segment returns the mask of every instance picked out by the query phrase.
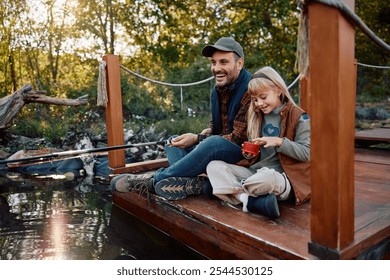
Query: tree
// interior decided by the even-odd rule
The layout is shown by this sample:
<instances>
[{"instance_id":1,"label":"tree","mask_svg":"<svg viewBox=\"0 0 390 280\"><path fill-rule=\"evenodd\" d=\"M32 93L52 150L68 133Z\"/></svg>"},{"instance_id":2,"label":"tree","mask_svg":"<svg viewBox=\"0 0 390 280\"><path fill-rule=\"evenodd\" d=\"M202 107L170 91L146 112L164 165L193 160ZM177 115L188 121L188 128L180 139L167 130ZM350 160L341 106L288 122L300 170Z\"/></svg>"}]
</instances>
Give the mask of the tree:
<instances>
[{"instance_id":1,"label":"tree","mask_svg":"<svg viewBox=\"0 0 390 280\"><path fill-rule=\"evenodd\" d=\"M1 5L0 12L0 91L4 94L15 90L23 84L33 84L35 88L44 89L51 95L59 97L75 96L86 91L92 96L96 90L96 79L98 72L98 59L107 52L120 55L121 63L145 76L161 81L174 83L192 82L204 79L210 76L208 60L200 55L201 50L205 44L214 43L220 36L232 36L242 43L246 54L245 65L252 72L265 65L271 65L281 73L289 84L297 76L294 70L298 21L298 11L294 0L283 1L265 0L228 0L224 1L210 0L139 0L47 0L21 1L0 0ZM174 110L180 103L181 93L179 88L164 87L141 82L137 79L126 85L128 76L124 76L123 81L127 96L125 101L149 97L143 101L157 108L161 103L164 110ZM356 12L377 35L388 42L389 26L388 16L389 4L385 1L376 0L369 2L356 1ZM356 37L356 56L359 62L380 65L388 65L389 57L357 30ZM369 75L359 81L358 90L383 96L388 92L388 79L383 77L387 72L370 70ZM208 99L210 84L200 88L196 87L183 89L185 101L191 106Z\"/></svg>"},{"instance_id":2,"label":"tree","mask_svg":"<svg viewBox=\"0 0 390 280\"><path fill-rule=\"evenodd\" d=\"M25 105L31 103L38 103L59 105L74 106L83 105L87 103L86 96L84 96L74 100L66 99L53 98L45 96L46 91L33 91L31 85L26 85L21 88L13 93L13 94L0 99L0 130L6 129L10 127L13 120L22 108Z\"/></svg>"},{"instance_id":3,"label":"tree","mask_svg":"<svg viewBox=\"0 0 390 280\"><path fill-rule=\"evenodd\" d=\"M93 39L97 41L94 46L96 51L101 51L101 55L106 54L115 54L116 34L116 30L120 28L117 22L118 14L118 1L112 0L79 0L78 7L74 10L74 14L77 20L76 25L79 29L77 36L93 37Z\"/></svg>"},{"instance_id":4,"label":"tree","mask_svg":"<svg viewBox=\"0 0 390 280\"><path fill-rule=\"evenodd\" d=\"M390 1L357 1L356 6L356 13L362 20L375 34L375 35L388 44L390 44ZM370 98L370 99L375 98L382 100L389 96L389 69L377 69L370 67L358 66L357 95L363 99ZM390 63L390 56L372 41L361 31L357 29L356 34L356 53L355 55L358 62L365 64L377 66L388 66Z\"/></svg>"},{"instance_id":5,"label":"tree","mask_svg":"<svg viewBox=\"0 0 390 280\"><path fill-rule=\"evenodd\" d=\"M21 24L20 17L26 10L26 6L24 1L18 1L0 0L0 59L1 63L0 76L1 93L5 93L9 90L16 90L18 86L17 67L16 65L17 61L17 53L18 43L17 38L19 29Z\"/></svg>"}]
</instances>

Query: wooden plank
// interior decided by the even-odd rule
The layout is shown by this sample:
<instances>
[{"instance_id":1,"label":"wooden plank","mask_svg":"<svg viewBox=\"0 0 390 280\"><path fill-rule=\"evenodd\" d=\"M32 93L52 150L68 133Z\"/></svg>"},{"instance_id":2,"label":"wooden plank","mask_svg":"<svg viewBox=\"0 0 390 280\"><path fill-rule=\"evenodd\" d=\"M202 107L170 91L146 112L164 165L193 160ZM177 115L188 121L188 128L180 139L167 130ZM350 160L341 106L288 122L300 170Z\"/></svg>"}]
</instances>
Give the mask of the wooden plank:
<instances>
[{"instance_id":1,"label":"wooden plank","mask_svg":"<svg viewBox=\"0 0 390 280\"><path fill-rule=\"evenodd\" d=\"M305 259L312 258L307 252L307 242L309 235L309 204L304 208L297 210L292 210L288 207L281 207L281 213L290 219L286 219L278 221L272 221L264 217L244 212L222 204L218 199L208 199L202 196L192 197L179 201L169 201L151 194L150 201L141 198L135 193L113 193L113 202L120 207L169 235L178 241L212 259ZM299 223L291 222L304 212L307 219L298 219ZM304 228L306 235L301 235ZM292 211L291 215L285 214Z\"/></svg>"},{"instance_id":2,"label":"wooden plank","mask_svg":"<svg viewBox=\"0 0 390 280\"><path fill-rule=\"evenodd\" d=\"M388 151L390 150L382 149L371 149L355 148L356 153L355 154L355 161L371 162L383 165L389 165L390 163L390 157Z\"/></svg>"},{"instance_id":3,"label":"wooden plank","mask_svg":"<svg viewBox=\"0 0 390 280\"><path fill-rule=\"evenodd\" d=\"M366 130L356 131L355 134L355 139L362 140L381 141L386 142L390 142L390 128L377 128L370 130Z\"/></svg>"},{"instance_id":4,"label":"wooden plank","mask_svg":"<svg viewBox=\"0 0 390 280\"><path fill-rule=\"evenodd\" d=\"M361 146L365 147L366 146L375 145L383 143L388 144L390 143L390 128L374 128L376 129L368 130L356 131L355 134L355 145L357 146Z\"/></svg>"},{"instance_id":5,"label":"wooden plank","mask_svg":"<svg viewBox=\"0 0 390 280\"><path fill-rule=\"evenodd\" d=\"M198 196L179 201L168 201L153 195L149 201L135 193L121 193L113 192L113 202L123 209L207 257L213 259L315 259L316 257L308 252L307 244L310 240L310 203L299 206L288 203L280 203L281 218L271 221L264 217L249 213L245 213L238 209L224 205L221 201ZM362 159L355 161L354 165L356 170L355 181L355 239L346 247L338 251L334 251L334 258L347 259L354 259L371 252L377 246L382 246L378 250L386 250L390 243L386 241L390 235L390 185L389 181L390 165L382 164L382 157L390 159L390 150L379 151L370 149L356 149L356 157ZM364 154L370 162L364 162Z\"/></svg>"},{"instance_id":6,"label":"wooden plank","mask_svg":"<svg viewBox=\"0 0 390 280\"><path fill-rule=\"evenodd\" d=\"M357 151L355 158L359 158L355 162L355 202L356 206L355 215L355 240L348 249L344 250L341 254L344 258L359 255L378 244L382 243L390 237L390 150L356 149ZM390 246L388 242L386 246Z\"/></svg>"},{"instance_id":7,"label":"wooden plank","mask_svg":"<svg viewBox=\"0 0 390 280\"><path fill-rule=\"evenodd\" d=\"M107 138L108 146L118 146L124 144L123 118L122 107L122 101L120 81L120 70L119 57L115 55L106 55L102 57L106 64L106 77L108 101L106 109L106 118ZM109 166L112 168L123 167L125 164L125 150L114 150L109 152Z\"/></svg>"},{"instance_id":8,"label":"wooden plank","mask_svg":"<svg viewBox=\"0 0 390 280\"><path fill-rule=\"evenodd\" d=\"M316 255L315 247L322 247L324 253L328 250L332 254L348 246L354 240L354 157L355 98L356 86L354 47L354 29L337 9L311 1L309 8L309 40L310 44L309 57L310 64L309 83L311 123L311 158L312 176L311 241L308 246L312 253ZM343 1L348 3L353 10L354 1Z\"/></svg>"}]
</instances>

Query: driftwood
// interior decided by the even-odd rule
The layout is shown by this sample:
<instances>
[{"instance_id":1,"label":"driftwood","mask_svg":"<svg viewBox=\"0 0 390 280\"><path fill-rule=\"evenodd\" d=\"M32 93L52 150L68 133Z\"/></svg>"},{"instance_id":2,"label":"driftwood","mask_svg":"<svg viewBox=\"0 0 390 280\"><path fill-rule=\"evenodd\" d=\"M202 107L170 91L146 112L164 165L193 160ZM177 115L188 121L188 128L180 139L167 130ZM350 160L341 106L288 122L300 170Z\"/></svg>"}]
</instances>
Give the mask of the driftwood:
<instances>
[{"instance_id":1,"label":"driftwood","mask_svg":"<svg viewBox=\"0 0 390 280\"><path fill-rule=\"evenodd\" d=\"M11 127L12 121L16 116L24 105L31 103L37 103L58 105L73 106L83 105L87 103L87 95L82 96L76 99L64 99L45 96L46 92L41 90L37 91L33 91L31 85L25 85L20 89L14 92L13 94L0 99L0 131Z\"/></svg>"}]
</instances>

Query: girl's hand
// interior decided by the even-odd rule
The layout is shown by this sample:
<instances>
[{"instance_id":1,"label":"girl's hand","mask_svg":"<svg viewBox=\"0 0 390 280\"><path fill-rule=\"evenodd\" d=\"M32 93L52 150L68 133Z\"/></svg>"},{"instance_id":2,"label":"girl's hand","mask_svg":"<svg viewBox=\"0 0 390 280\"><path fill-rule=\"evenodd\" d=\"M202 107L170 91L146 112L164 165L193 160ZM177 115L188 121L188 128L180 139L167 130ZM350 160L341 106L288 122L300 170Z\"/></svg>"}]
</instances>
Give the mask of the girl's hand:
<instances>
[{"instance_id":1,"label":"girl's hand","mask_svg":"<svg viewBox=\"0 0 390 280\"><path fill-rule=\"evenodd\" d=\"M243 150L242 154L245 159L251 159L255 157L256 156L250 153L244 152Z\"/></svg>"},{"instance_id":2,"label":"girl's hand","mask_svg":"<svg viewBox=\"0 0 390 280\"><path fill-rule=\"evenodd\" d=\"M270 147L277 147L281 146L283 142L283 138L277 137L259 137L261 138L256 138L252 140L252 142L257 143L265 147L265 148Z\"/></svg>"}]
</instances>

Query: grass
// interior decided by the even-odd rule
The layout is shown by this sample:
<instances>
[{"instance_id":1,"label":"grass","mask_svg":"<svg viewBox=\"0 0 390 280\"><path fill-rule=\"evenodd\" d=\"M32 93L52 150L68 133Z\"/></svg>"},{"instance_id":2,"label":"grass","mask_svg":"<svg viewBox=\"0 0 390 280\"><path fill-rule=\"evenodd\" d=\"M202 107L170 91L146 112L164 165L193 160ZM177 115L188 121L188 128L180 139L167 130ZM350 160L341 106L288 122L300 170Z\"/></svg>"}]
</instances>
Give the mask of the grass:
<instances>
[{"instance_id":1,"label":"grass","mask_svg":"<svg viewBox=\"0 0 390 280\"><path fill-rule=\"evenodd\" d=\"M193 133L199 133L208 126L211 118L209 114L203 114L198 116L194 117L182 115L173 116L168 119L158 121L154 124L156 132L161 132L166 131L169 135L178 134L178 135L190 132Z\"/></svg>"}]
</instances>

